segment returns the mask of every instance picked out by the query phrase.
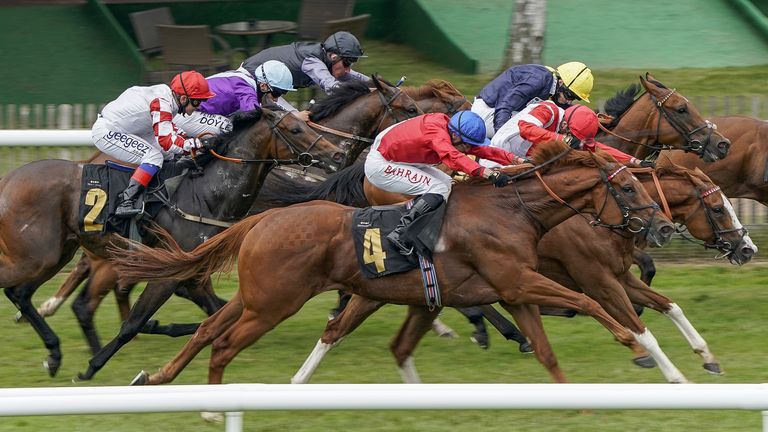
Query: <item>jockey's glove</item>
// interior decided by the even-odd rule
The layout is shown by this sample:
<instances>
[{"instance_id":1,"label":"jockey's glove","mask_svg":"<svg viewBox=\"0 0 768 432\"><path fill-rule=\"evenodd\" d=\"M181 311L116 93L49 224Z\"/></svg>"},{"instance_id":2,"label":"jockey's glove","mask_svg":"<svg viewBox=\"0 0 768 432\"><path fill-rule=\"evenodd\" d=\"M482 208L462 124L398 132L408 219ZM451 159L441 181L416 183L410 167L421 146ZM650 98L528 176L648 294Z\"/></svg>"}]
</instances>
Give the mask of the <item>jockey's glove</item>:
<instances>
[{"instance_id":1,"label":"jockey's glove","mask_svg":"<svg viewBox=\"0 0 768 432\"><path fill-rule=\"evenodd\" d=\"M655 162L651 161L643 160L639 162L639 166L643 168L648 168L648 167L656 169L656 165Z\"/></svg>"},{"instance_id":2,"label":"jockey's glove","mask_svg":"<svg viewBox=\"0 0 768 432\"><path fill-rule=\"evenodd\" d=\"M568 134L565 141L568 143L570 147L577 150L581 149L581 140L575 136L570 134Z\"/></svg>"},{"instance_id":3,"label":"jockey's glove","mask_svg":"<svg viewBox=\"0 0 768 432\"><path fill-rule=\"evenodd\" d=\"M188 138L183 142L183 146L182 147L185 152L190 153L199 149L203 148L203 144L202 143L199 139L195 138Z\"/></svg>"},{"instance_id":4,"label":"jockey's glove","mask_svg":"<svg viewBox=\"0 0 768 432\"><path fill-rule=\"evenodd\" d=\"M496 187L502 187L506 186L509 182L509 176L503 172L497 171L491 171L487 177L490 182Z\"/></svg>"}]
</instances>

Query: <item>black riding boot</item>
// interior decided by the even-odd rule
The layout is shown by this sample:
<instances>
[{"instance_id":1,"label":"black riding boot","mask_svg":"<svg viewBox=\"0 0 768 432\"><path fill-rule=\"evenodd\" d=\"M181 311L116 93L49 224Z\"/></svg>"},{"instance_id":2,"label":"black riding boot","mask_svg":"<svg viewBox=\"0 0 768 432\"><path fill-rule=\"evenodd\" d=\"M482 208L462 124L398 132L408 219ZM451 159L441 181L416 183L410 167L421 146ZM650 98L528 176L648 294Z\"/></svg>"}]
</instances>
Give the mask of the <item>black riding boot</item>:
<instances>
[{"instance_id":1,"label":"black riding boot","mask_svg":"<svg viewBox=\"0 0 768 432\"><path fill-rule=\"evenodd\" d=\"M115 216L119 218L130 218L143 211L134 207L136 199L144 190L144 186L134 179L130 179L129 185L126 188L121 195L122 200L121 202L115 211Z\"/></svg>"},{"instance_id":2,"label":"black riding boot","mask_svg":"<svg viewBox=\"0 0 768 432\"><path fill-rule=\"evenodd\" d=\"M409 211L409 212L403 215L397 227L385 237L398 248L400 253L404 255L411 255L413 252L413 247L404 243L400 240L400 236L404 233L405 229L417 218L431 211L435 210L442 204L444 200L442 195L429 193L418 197Z\"/></svg>"}]
</instances>

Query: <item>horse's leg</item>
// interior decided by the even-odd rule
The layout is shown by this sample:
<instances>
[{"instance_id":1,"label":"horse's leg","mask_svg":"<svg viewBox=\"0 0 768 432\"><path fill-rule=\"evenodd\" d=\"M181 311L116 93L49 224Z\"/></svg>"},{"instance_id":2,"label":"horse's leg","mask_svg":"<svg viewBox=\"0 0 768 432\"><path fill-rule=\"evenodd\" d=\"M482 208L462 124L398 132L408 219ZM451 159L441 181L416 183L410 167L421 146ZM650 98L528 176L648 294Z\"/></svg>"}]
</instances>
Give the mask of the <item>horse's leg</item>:
<instances>
[{"instance_id":1,"label":"horse's leg","mask_svg":"<svg viewBox=\"0 0 768 432\"><path fill-rule=\"evenodd\" d=\"M655 291L636 278L634 275L628 272L622 279L623 285L630 299L634 303L644 305L662 313L672 320L686 339L695 353L700 355L703 361L703 368L709 372L715 374L724 374L718 361L710 351L707 343L699 333L691 324L685 316L681 308L669 298Z\"/></svg>"},{"instance_id":2,"label":"horse's leg","mask_svg":"<svg viewBox=\"0 0 768 432\"><path fill-rule=\"evenodd\" d=\"M444 323L437 317L432 323L431 328L438 336L446 338L455 338L459 336L454 330Z\"/></svg>"},{"instance_id":3,"label":"horse's leg","mask_svg":"<svg viewBox=\"0 0 768 432\"><path fill-rule=\"evenodd\" d=\"M412 354L418 343L429 330L434 319L439 314L440 310L436 308L431 311L427 307L417 306L409 306L407 318L395 338L390 345L390 350L395 358L401 377L405 383L413 384L417 384L421 382L416 370Z\"/></svg>"},{"instance_id":4,"label":"horse's leg","mask_svg":"<svg viewBox=\"0 0 768 432\"><path fill-rule=\"evenodd\" d=\"M61 364L62 354L60 348L60 342L57 336L34 307L31 300L32 295L41 283L32 282L26 284L4 289L6 297L14 304L27 320L41 338L49 352L48 360L44 361L43 365L48 371L50 378L55 376Z\"/></svg>"},{"instance_id":5,"label":"horse's leg","mask_svg":"<svg viewBox=\"0 0 768 432\"><path fill-rule=\"evenodd\" d=\"M328 322L324 332L314 348L301 367L291 379L291 383L296 384L306 384L319 366L325 355L333 348L339 344L343 337L351 333L366 319L377 310L386 303L371 300L357 295L351 295L349 300L346 305L336 317Z\"/></svg>"},{"instance_id":6,"label":"horse's leg","mask_svg":"<svg viewBox=\"0 0 768 432\"><path fill-rule=\"evenodd\" d=\"M41 304L37 312L43 317L52 316L72 293L88 276L90 272L90 260L84 252L80 259L65 281L54 295ZM17 321L19 321L20 315L17 315Z\"/></svg>"},{"instance_id":7,"label":"horse's leg","mask_svg":"<svg viewBox=\"0 0 768 432\"><path fill-rule=\"evenodd\" d=\"M653 279L656 273L656 269L655 264L651 256L643 250L638 248L634 248L633 253L633 261L639 268L641 272L641 279L646 285L650 286Z\"/></svg>"},{"instance_id":8,"label":"horse's leg","mask_svg":"<svg viewBox=\"0 0 768 432\"><path fill-rule=\"evenodd\" d=\"M204 311L207 315L211 316L223 306L227 301L217 296L213 290L210 277L206 282L202 284L188 287L180 287L176 289L175 293L179 296L193 302ZM173 337L185 336L193 333L199 328L199 323L178 324L174 323L165 325L161 325L155 320L150 320L147 326L142 329L142 333L155 334L161 334Z\"/></svg>"},{"instance_id":9,"label":"horse's leg","mask_svg":"<svg viewBox=\"0 0 768 432\"><path fill-rule=\"evenodd\" d=\"M584 291L589 297L595 300L614 318L634 334L641 347L632 347L635 352L635 363L642 367L653 367L653 364L649 362L643 348L649 353L668 382L674 383L687 382L683 374L678 370L661 349L651 332L639 318L635 312L623 286L611 271L601 271L598 267L591 270L588 278L589 284L583 283Z\"/></svg>"},{"instance_id":10,"label":"horse's leg","mask_svg":"<svg viewBox=\"0 0 768 432\"><path fill-rule=\"evenodd\" d=\"M93 322L93 318L96 310L104 297L104 293L94 291L93 287L98 285L93 284L93 280L89 280L79 294L72 304L72 310L75 315L92 353L94 356L101 348L99 337Z\"/></svg>"},{"instance_id":11,"label":"horse's leg","mask_svg":"<svg viewBox=\"0 0 768 432\"><path fill-rule=\"evenodd\" d=\"M179 282L175 281L150 282L130 310L128 319L122 323L118 335L114 338L90 359L88 368L85 373L78 373L77 380L90 380L121 347L133 339L144 326L152 315L170 298Z\"/></svg>"},{"instance_id":12,"label":"horse's leg","mask_svg":"<svg viewBox=\"0 0 768 432\"><path fill-rule=\"evenodd\" d=\"M540 315L538 306L530 304L509 304L501 301L501 306L513 315L517 323L530 340L534 350L533 352L539 361L547 370L554 382L561 383L565 383L569 382L560 368L558 362L546 335Z\"/></svg>"},{"instance_id":13,"label":"horse's leg","mask_svg":"<svg viewBox=\"0 0 768 432\"><path fill-rule=\"evenodd\" d=\"M210 317L202 322L196 332L177 355L157 372L151 375L142 370L132 381L130 385L153 385L171 382L202 349L224 333L241 315L243 310L242 300L238 291L232 300Z\"/></svg>"},{"instance_id":14,"label":"horse's leg","mask_svg":"<svg viewBox=\"0 0 768 432\"><path fill-rule=\"evenodd\" d=\"M485 321L482 309L478 306L472 306L470 307L456 308L460 313L464 315L475 328L470 336L470 340L481 348L484 349L488 349L489 345L489 339L485 325Z\"/></svg>"},{"instance_id":15,"label":"horse's leg","mask_svg":"<svg viewBox=\"0 0 768 432\"><path fill-rule=\"evenodd\" d=\"M525 336L513 323L508 320L491 305L484 305L479 306L485 317L507 340L515 340L519 345L519 351L523 353L531 353L532 350Z\"/></svg>"}]
</instances>

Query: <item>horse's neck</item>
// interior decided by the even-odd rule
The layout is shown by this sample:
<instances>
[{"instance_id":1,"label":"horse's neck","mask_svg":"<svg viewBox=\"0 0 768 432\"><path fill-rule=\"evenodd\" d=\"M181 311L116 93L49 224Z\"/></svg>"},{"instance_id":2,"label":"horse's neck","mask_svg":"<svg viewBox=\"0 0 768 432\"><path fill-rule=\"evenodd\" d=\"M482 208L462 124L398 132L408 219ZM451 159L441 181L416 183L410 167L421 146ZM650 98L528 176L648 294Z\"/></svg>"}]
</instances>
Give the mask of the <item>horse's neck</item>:
<instances>
[{"instance_id":1,"label":"horse's neck","mask_svg":"<svg viewBox=\"0 0 768 432\"><path fill-rule=\"evenodd\" d=\"M337 113L318 121L322 125L343 132L372 140L379 131L378 127L382 119L384 108L375 92L369 96L363 96L356 99ZM353 162L365 148L372 144L368 142L329 134L325 137L346 150L348 155L348 161ZM375 103L379 103L380 107L376 107Z\"/></svg>"},{"instance_id":2,"label":"horse's neck","mask_svg":"<svg viewBox=\"0 0 768 432\"><path fill-rule=\"evenodd\" d=\"M683 222L688 215L681 213L683 208L687 208L690 203L691 197L695 196L695 187L688 179L677 176L673 177L667 176L659 178L659 182L660 192L651 176L643 176L641 183L653 201L661 205L663 210L663 205L660 191L664 196L664 200L670 208L672 218L676 222Z\"/></svg>"},{"instance_id":3,"label":"horse's neck","mask_svg":"<svg viewBox=\"0 0 768 432\"><path fill-rule=\"evenodd\" d=\"M617 136L605 133L599 137L599 141L603 143L635 157L639 159L643 159L650 155L651 150L648 146L652 138L650 130L647 125L634 126L628 125L629 121L621 121L610 131ZM635 142L634 143L618 137L628 138Z\"/></svg>"}]
</instances>

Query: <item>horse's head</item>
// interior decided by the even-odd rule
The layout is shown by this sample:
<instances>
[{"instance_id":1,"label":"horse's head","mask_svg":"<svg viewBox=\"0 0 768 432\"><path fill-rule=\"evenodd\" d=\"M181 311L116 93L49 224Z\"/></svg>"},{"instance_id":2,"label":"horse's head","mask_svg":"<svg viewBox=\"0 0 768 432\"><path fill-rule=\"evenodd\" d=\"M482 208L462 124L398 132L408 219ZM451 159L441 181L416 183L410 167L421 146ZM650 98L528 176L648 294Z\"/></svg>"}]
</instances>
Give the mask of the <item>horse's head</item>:
<instances>
[{"instance_id":1,"label":"horse's head","mask_svg":"<svg viewBox=\"0 0 768 432\"><path fill-rule=\"evenodd\" d=\"M445 113L449 116L461 110L470 110L472 105L463 94L456 89L450 82L438 79L434 79L428 81L425 85L418 87L403 87L403 90L414 100L421 110L427 113L439 112Z\"/></svg>"},{"instance_id":2,"label":"horse's head","mask_svg":"<svg viewBox=\"0 0 768 432\"><path fill-rule=\"evenodd\" d=\"M586 208L594 210L594 219L590 224L615 229L624 229L634 233L643 233L648 241L652 244L662 245L669 241L674 231L674 226L659 210L659 206L655 203L637 178L608 154L598 149L595 153L589 152L571 151L565 143L554 141L540 146L533 151L532 158L536 165L547 164L542 171L559 170L566 174L559 176L564 183L558 187L551 185L553 190L566 190L570 188L578 188L577 184L592 185L587 197L588 203ZM593 174L585 175L576 171L580 168L586 168L593 173L596 167L599 174L597 180Z\"/></svg>"},{"instance_id":3,"label":"horse's head","mask_svg":"<svg viewBox=\"0 0 768 432\"><path fill-rule=\"evenodd\" d=\"M746 229L742 226L729 201L716 185L698 168L691 170L669 163L659 166L657 173L662 184L663 192L670 202L673 218L687 228L691 235L703 241L705 247L719 250L723 255L728 257L731 263L741 265L751 260L757 249Z\"/></svg>"},{"instance_id":4,"label":"horse's head","mask_svg":"<svg viewBox=\"0 0 768 432\"><path fill-rule=\"evenodd\" d=\"M233 131L218 140L226 145L227 156L231 159L246 161L250 159L267 162L294 163L306 167L312 165L320 166L330 173L337 171L346 158L346 153L314 131L304 122L286 111L275 111L264 108L245 113L240 113L233 117Z\"/></svg>"},{"instance_id":5,"label":"horse's head","mask_svg":"<svg viewBox=\"0 0 768 432\"><path fill-rule=\"evenodd\" d=\"M378 128L379 132L394 124L407 119L415 117L424 113L410 96L406 92L381 78L378 74L375 73L370 76L377 91L378 96L384 109Z\"/></svg>"},{"instance_id":6,"label":"horse's head","mask_svg":"<svg viewBox=\"0 0 768 432\"><path fill-rule=\"evenodd\" d=\"M702 117L697 108L675 89L670 89L655 79L649 73L644 77L640 77L641 86L633 85L622 91L606 102L606 112L616 119L610 126L614 128L609 134L625 142L639 147L633 153L641 158L667 148L693 152L707 162L713 162L726 156L730 146L730 141L719 133L715 125ZM635 100L634 98L641 89L646 91Z\"/></svg>"}]
</instances>

